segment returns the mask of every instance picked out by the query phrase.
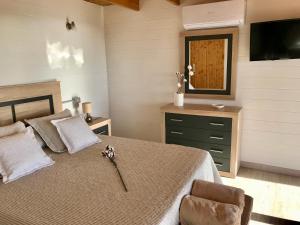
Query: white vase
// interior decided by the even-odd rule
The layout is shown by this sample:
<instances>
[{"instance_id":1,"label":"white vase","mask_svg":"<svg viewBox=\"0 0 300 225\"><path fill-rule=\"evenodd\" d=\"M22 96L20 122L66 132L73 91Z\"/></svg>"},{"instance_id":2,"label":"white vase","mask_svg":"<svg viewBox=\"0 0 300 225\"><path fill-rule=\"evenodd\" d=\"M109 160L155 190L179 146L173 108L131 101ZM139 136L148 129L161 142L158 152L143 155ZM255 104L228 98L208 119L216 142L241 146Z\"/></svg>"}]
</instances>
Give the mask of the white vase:
<instances>
[{"instance_id":1,"label":"white vase","mask_svg":"<svg viewBox=\"0 0 300 225\"><path fill-rule=\"evenodd\" d=\"M177 106L181 107L184 106L184 95L183 93L177 94L179 93L175 93L174 96L174 105Z\"/></svg>"}]
</instances>

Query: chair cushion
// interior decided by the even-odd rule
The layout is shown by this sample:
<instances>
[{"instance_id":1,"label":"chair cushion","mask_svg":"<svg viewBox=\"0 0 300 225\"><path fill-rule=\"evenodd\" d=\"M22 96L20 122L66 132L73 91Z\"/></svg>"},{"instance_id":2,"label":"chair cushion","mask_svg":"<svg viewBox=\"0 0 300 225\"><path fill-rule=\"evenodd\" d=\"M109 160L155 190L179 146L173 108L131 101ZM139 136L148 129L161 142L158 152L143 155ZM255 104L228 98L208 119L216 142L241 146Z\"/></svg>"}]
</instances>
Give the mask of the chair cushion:
<instances>
[{"instance_id":1,"label":"chair cushion","mask_svg":"<svg viewBox=\"0 0 300 225\"><path fill-rule=\"evenodd\" d=\"M245 205L245 195L243 190L238 188L233 187L224 185L200 180L196 180L193 184L191 195L198 197L207 199L219 202L231 204L238 206L242 211Z\"/></svg>"},{"instance_id":2,"label":"chair cushion","mask_svg":"<svg viewBox=\"0 0 300 225\"><path fill-rule=\"evenodd\" d=\"M240 225L240 210L238 206L232 204L222 203L193 196L187 195L183 200L181 204L180 211L180 221L182 225Z\"/></svg>"}]
</instances>

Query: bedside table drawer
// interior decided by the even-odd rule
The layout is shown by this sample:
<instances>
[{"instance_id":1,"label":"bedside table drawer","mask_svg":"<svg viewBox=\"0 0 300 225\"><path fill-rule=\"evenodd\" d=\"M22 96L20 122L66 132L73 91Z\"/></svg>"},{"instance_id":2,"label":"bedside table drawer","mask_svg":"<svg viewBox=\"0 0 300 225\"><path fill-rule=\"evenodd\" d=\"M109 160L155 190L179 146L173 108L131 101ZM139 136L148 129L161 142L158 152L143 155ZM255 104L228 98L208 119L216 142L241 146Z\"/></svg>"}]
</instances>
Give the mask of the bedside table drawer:
<instances>
[{"instance_id":1,"label":"bedside table drawer","mask_svg":"<svg viewBox=\"0 0 300 225\"><path fill-rule=\"evenodd\" d=\"M109 128L107 124L106 126L100 127L92 131L96 134L105 135L107 135L109 134Z\"/></svg>"}]
</instances>

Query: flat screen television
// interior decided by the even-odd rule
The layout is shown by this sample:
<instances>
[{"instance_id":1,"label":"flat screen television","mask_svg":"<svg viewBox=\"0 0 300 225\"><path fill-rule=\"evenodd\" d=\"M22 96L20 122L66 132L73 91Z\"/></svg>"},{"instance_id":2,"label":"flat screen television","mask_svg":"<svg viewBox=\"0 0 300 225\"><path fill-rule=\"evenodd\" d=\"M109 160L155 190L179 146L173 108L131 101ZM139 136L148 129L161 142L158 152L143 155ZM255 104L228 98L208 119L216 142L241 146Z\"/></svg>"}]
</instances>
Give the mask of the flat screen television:
<instances>
[{"instance_id":1,"label":"flat screen television","mask_svg":"<svg viewBox=\"0 0 300 225\"><path fill-rule=\"evenodd\" d=\"M255 23L251 24L250 50L250 61L270 60L293 59L300 58L300 19L292 19L290 20L273 21L267 22Z\"/></svg>"}]
</instances>

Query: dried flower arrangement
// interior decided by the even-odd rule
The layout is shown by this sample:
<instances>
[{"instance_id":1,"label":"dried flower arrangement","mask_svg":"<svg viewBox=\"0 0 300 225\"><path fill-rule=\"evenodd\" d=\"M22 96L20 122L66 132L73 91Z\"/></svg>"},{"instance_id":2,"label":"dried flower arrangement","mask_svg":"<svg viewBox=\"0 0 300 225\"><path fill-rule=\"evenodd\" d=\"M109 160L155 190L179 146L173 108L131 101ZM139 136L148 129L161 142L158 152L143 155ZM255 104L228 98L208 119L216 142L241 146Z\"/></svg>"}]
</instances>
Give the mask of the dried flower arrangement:
<instances>
[{"instance_id":1,"label":"dried flower arrangement","mask_svg":"<svg viewBox=\"0 0 300 225\"><path fill-rule=\"evenodd\" d=\"M115 161L115 151L113 147L109 145L107 145L105 149L102 153L102 155L110 160L113 164L117 170L117 171L119 175L124 188L127 193L128 191L128 190L122 176L120 171L118 167L116 162Z\"/></svg>"},{"instance_id":2,"label":"dried flower arrangement","mask_svg":"<svg viewBox=\"0 0 300 225\"><path fill-rule=\"evenodd\" d=\"M195 65L191 66L193 65L188 65L187 68L189 72L189 76L192 77L190 76L194 76L194 71ZM194 68L193 69L193 67L194 67Z\"/></svg>"},{"instance_id":3,"label":"dried flower arrangement","mask_svg":"<svg viewBox=\"0 0 300 225\"><path fill-rule=\"evenodd\" d=\"M177 92L175 93L180 94L184 93L183 92L183 87L185 82L187 82L186 78L185 80L185 75L183 73L177 72L176 71L177 81Z\"/></svg>"}]
</instances>

